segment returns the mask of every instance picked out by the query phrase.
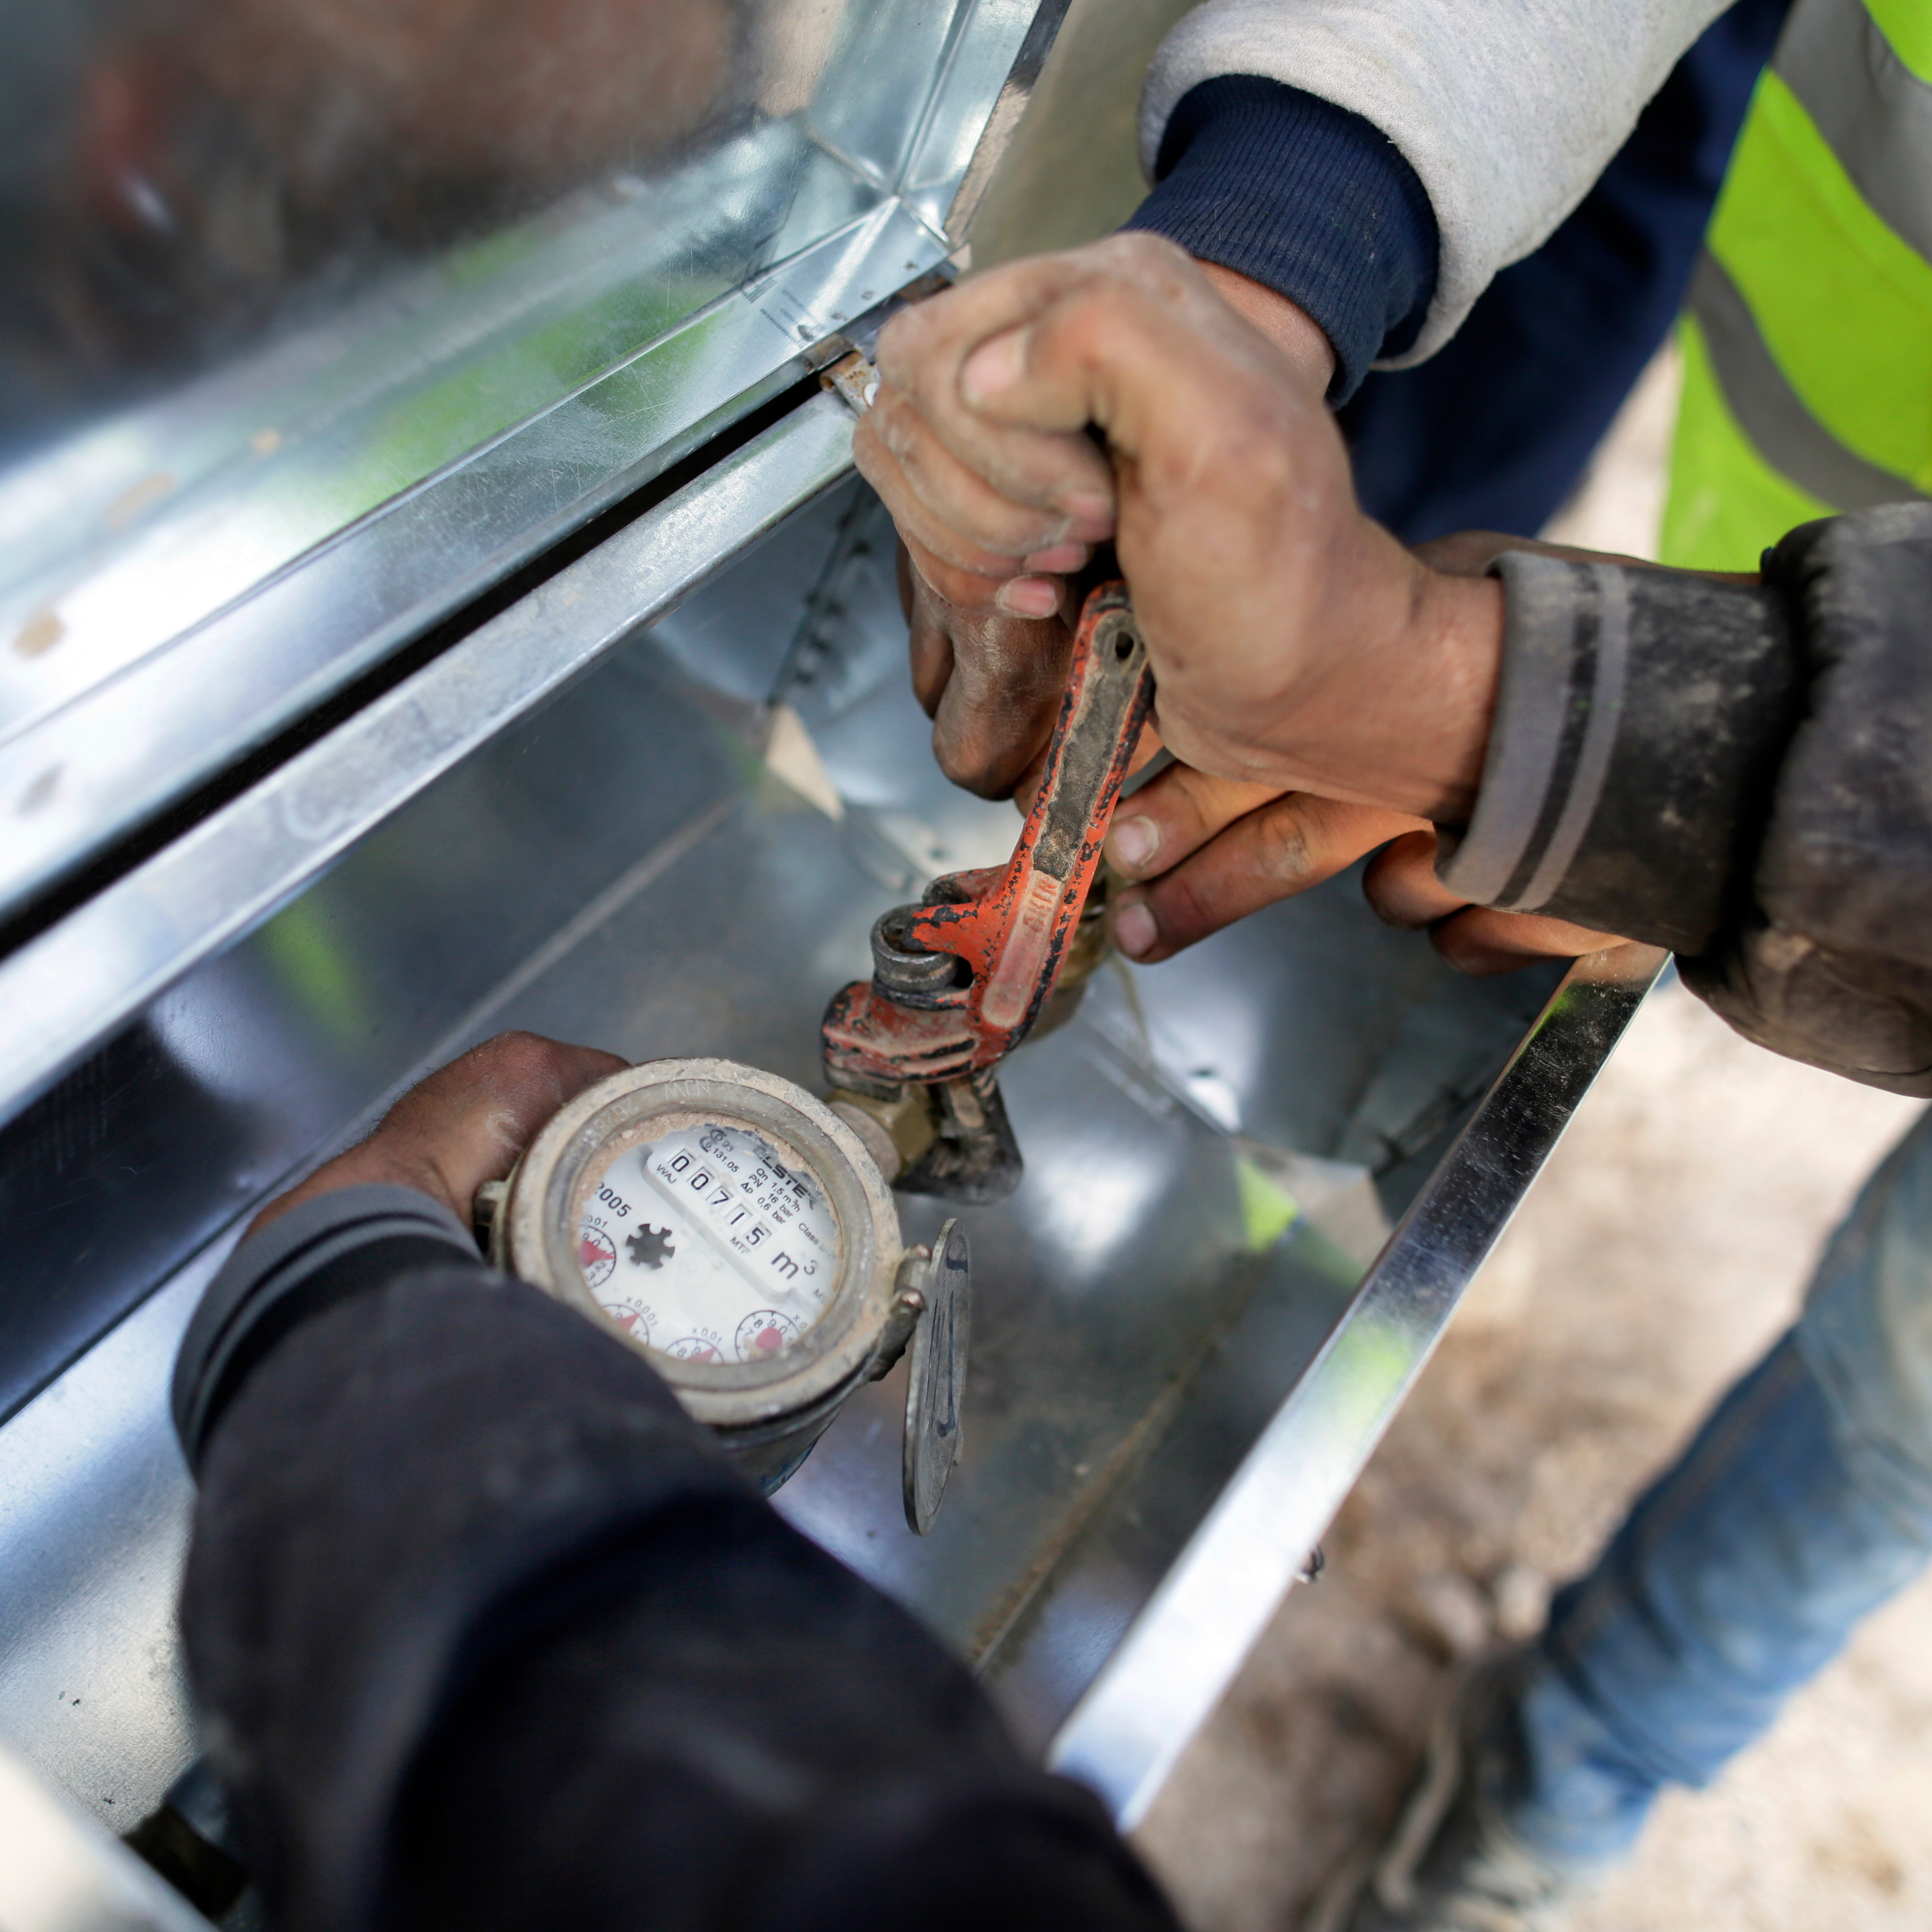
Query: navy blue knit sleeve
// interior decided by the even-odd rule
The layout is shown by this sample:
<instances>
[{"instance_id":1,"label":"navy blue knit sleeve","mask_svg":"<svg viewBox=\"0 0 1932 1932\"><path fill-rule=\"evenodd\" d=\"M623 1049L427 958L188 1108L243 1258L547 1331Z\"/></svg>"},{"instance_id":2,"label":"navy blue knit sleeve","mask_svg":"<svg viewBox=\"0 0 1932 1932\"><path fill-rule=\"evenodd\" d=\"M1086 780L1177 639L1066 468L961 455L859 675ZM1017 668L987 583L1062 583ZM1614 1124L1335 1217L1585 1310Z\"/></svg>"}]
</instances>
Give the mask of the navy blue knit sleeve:
<instances>
[{"instance_id":1,"label":"navy blue knit sleeve","mask_svg":"<svg viewBox=\"0 0 1932 1932\"><path fill-rule=\"evenodd\" d=\"M1368 120L1320 98L1264 77L1223 75L1190 89L1168 119L1157 160L1156 188L1126 226L1165 235L1196 257L1234 270L1282 293L1306 311L1327 333L1337 361L1329 397L1338 405L1352 394L1376 359L1404 350L1418 333L1436 286L1439 236L1432 209L1418 176L1396 146Z\"/></svg>"}]
</instances>

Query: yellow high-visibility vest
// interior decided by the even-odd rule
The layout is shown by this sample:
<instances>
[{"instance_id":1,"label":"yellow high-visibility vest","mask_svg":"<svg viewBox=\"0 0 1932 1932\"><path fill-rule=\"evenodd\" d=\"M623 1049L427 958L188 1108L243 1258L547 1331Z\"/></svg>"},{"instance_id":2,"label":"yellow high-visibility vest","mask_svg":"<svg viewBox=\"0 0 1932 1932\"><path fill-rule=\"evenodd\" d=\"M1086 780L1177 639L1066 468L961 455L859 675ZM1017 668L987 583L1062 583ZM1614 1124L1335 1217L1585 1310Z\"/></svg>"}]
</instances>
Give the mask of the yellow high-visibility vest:
<instances>
[{"instance_id":1,"label":"yellow high-visibility vest","mask_svg":"<svg viewBox=\"0 0 1932 1932\"><path fill-rule=\"evenodd\" d=\"M1932 495L1932 0L1796 0L1771 65L1761 78L1719 199L1681 328L1685 369L1662 542L1664 562L1691 568L1755 570L1762 551L1795 524L1832 513Z\"/></svg>"}]
</instances>

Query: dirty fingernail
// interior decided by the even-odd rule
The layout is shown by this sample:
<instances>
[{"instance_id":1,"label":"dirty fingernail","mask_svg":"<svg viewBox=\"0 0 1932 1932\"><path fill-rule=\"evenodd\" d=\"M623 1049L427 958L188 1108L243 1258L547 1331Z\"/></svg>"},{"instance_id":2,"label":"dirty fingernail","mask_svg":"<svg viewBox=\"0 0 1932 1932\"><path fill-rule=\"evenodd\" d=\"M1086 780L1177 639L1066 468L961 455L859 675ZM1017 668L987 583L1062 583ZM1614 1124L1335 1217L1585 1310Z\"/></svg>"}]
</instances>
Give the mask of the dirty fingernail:
<instances>
[{"instance_id":1,"label":"dirty fingernail","mask_svg":"<svg viewBox=\"0 0 1932 1932\"><path fill-rule=\"evenodd\" d=\"M1153 947L1158 938L1158 928L1154 916L1144 902L1129 899L1118 904L1113 922L1115 942L1120 950L1130 957L1138 957Z\"/></svg>"},{"instance_id":2,"label":"dirty fingernail","mask_svg":"<svg viewBox=\"0 0 1932 1932\"><path fill-rule=\"evenodd\" d=\"M1042 619L1053 616L1059 607L1058 587L1050 580L1034 576L1011 579L1000 586L994 599L998 606L1010 614L1033 619Z\"/></svg>"},{"instance_id":3,"label":"dirty fingernail","mask_svg":"<svg viewBox=\"0 0 1932 1932\"><path fill-rule=\"evenodd\" d=\"M1058 574L1078 571L1088 560L1090 548L1084 543L1063 542L1029 554L1022 561L1028 571Z\"/></svg>"},{"instance_id":4,"label":"dirty fingernail","mask_svg":"<svg viewBox=\"0 0 1932 1932\"><path fill-rule=\"evenodd\" d=\"M1161 839L1158 826L1149 818L1136 815L1115 823L1107 842L1107 854L1118 868L1131 874L1142 872L1157 850Z\"/></svg>"},{"instance_id":5,"label":"dirty fingernail","mask_svg":"<svg viewBox=\"0 0 1932 1932\"><path fill-rule=\"evenodd\" d=\"M1012 388L1023 374L1024 356L1022 332L1011 329L980 344L966 358L961 368L961 392L970 404L990 400Z\"/></svg>"}]
</instances>

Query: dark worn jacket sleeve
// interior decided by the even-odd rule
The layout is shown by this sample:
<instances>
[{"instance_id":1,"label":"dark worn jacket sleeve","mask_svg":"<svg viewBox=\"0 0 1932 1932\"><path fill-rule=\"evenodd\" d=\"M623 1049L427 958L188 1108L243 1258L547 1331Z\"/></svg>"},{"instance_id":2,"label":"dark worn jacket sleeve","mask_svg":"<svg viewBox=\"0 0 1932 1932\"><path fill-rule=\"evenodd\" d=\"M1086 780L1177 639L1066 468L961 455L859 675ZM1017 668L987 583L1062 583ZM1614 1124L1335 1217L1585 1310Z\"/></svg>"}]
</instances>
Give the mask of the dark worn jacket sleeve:
<instances>
[{"instance_id":1,"label":"dark worn jacket sleeve","mask_svg":"<svg viewBox=\"0 0 1932 1932\"><path fill-rule=\"evenodd\" d=\"M1731 584L1670 572L1513 553L1500 561L1508 609L1502 686L1480 790L1469 827L1439 864L1444 881L1470 900L1508 910L1540 912L1672 947L1688 984L1744 1035L1785 1054L1898 1093L1932 1095L1932 504L1902 504L1801 526L1767 555L1761 584Z\"/></svg>"},{"instance_id":2,"label":"dark worn jacket sleeve","mask_svg":"<svg viewBox=\"0 0 1932 1932\"><path fill-rule=\"evenodd\" d=\"M514 1932L1176 1932L1172 1912L1092 1795L1028 1762L965 1668L911 1616L788 1525L750 1486L640 1355L558 1300L484 1268L457 1218L410 1189L367 1186L315 1197L242 1244L184 1342L175 1407L200 1491L181 1610L184 1646L211 1765L235 1804L246 1862L276 1932L380 1932L431 1927Z\"/></svg>"}]
</instances>

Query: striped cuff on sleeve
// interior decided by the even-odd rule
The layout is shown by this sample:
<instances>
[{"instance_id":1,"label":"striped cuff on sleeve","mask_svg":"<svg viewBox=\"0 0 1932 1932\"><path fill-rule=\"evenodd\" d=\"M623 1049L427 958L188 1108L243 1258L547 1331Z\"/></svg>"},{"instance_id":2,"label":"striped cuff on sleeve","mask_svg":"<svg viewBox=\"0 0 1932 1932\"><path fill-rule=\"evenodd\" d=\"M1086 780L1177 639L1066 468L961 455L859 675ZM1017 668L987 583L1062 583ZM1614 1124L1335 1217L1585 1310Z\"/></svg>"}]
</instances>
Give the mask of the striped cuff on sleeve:
<instances>
[{"instance_id":1,"label":"striped cuff on sleeve","mask_svg":"<svg viewBox=\"0 0 1932 1932\"><path fill-rule=\"evenodd\" d=\"M1513 552L1494 566L1504 586L1507 615L1499 696L1478 798L1466 833L1444 842L1438 874L1460 896L1503 910L1540 912L1695 954L1706 950L1748 890L1774 774L1793 722L1800 674L1790 627L1779 594L1754 584Z\"/></svg>"}]
</instances>

